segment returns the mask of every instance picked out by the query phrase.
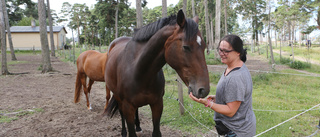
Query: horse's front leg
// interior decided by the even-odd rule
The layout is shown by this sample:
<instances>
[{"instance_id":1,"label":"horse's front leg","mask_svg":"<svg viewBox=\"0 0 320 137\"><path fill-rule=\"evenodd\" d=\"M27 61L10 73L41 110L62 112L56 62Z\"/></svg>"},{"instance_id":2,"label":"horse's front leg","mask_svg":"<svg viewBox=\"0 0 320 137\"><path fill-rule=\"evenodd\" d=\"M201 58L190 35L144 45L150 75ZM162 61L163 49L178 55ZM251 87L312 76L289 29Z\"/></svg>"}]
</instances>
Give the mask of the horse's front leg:
<instances>
[{"instance_id":1,"label":"horse's front leg","mask_svg":"<svg viewBox=\"0 0 320 137\"><path fill-rule=\"evenodd\" d=\"M161 136L160 125L160 121L163 110L163 100L161 97L160 101L154 104L150 105L152 112L152 114L153 128L154 126L152 136L155 137L161 137L162 135Z\"/></svg>"},{"instance_id":2,"label":"horse's front leg","mask_svg":"<svg viewBox=\"0 0 320 137\"><path fill-rule=\"evenodd\" d=\"M123 115L123 113L120 109L119 111L121 116L122 128L122 129L121 133L122 137L127 137L127 133L125 123L125 119Z\"/></svg>"},{"instance_id":3,"label":"horse's front leg","mask_svg":"<svg viewBox=\"0 0 320 137\"><path fill-rule=\"evenodd\" d=\"M124 105L123 107L122 108L123 115L126 121L129 134L129 137L137 137L135 130L135 113L137 109L138 108L135 108L131 105L127 103L125 105L124 104L121 105ZM124 134L123 137L125 137Z\"/></svg>"}]
</instances>

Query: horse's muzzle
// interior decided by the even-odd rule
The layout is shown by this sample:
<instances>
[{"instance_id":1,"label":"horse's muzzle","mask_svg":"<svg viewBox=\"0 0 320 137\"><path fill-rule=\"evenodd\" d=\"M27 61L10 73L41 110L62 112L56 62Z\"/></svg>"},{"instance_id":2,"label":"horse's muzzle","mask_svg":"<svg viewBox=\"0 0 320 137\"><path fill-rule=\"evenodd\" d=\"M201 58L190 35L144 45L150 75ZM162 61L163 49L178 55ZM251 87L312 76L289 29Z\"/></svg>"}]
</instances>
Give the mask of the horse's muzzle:
<instances>
[{"instance_id":1,"label":"horse's muzzle","mask_svg":"<svg viewBox=\"0 0 320 137\"><path fill-rule=\"evenodd\" d=\"M193 95L198 98L202 98L206 97L209 93L209 90L207 90L203 87L200 87L196 89L198 90L193 90L194 88L193 89L190 85L189 88L188 93L189 95L191 91Z\"/></svg>"}]
</instances>

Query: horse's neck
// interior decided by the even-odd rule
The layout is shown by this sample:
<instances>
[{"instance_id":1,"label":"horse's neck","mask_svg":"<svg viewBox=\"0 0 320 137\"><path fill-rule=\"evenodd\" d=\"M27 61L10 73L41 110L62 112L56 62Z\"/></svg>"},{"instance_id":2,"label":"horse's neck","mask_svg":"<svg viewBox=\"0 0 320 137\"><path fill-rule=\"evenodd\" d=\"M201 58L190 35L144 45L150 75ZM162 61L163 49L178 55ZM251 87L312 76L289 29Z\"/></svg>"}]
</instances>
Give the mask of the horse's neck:
<instances>
[{"instance_id":1,"label":"horse's neck","mask_svg":"<svg viewBox=\"0 0 320 137\"><path fill-rule=\"evenodd\" d=\"M164 51L164 47L165 41L155 40L150 39L142 48L138 51L139 53L136 59L135 60L136 64L136 69L137 73L136 74L140 76L146 74L146 73L150 73L157 74L165 64Z\"/></svg>"}]
</instances>

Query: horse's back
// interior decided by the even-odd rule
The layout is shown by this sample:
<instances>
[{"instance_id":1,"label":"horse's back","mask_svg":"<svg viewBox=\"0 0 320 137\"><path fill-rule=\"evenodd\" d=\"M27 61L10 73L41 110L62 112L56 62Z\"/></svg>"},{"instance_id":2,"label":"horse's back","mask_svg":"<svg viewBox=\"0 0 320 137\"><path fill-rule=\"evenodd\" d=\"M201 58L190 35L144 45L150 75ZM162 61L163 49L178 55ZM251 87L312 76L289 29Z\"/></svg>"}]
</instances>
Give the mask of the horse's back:
<instances>
[{"instance_id":1,"label":"horse's back","mask_svg":"<svg viewBox=\"0 0 320 137\"><path fill-rule=\"evenodd\" d=\"M105 63L107 59L107 57L106 53L101 53L97 51L93 50L89 50L80 54L77 60L77 64L78 72L80 71L80 72L84 73L91 79L95 81L104 81L104 73Z\"/></svg>"},{"instance_id":2,"label":"horse's back","mask_svg":"<svg viewBox=\"0 0 320 137\"><path fill-rule=\"evenodd\" d=\"M129 37L120 37L116 39L111 42L109 46L108 50L109 54L110 52L115 46L121 45L125 45L133 38Z\"/></svg>"}]
</instances>

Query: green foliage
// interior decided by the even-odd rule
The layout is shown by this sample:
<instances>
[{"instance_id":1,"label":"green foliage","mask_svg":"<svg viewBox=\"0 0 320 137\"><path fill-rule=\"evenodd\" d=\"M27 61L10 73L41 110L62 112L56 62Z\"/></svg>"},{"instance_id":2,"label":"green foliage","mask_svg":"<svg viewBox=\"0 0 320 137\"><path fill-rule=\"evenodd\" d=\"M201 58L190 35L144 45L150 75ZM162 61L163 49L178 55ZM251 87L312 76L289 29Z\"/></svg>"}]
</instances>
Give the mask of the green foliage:
<instances>
[{"instance_id":1,"label":"green foliage","mask_svg":"<svg viewBox=\"0 0 320 137\"><path fill-rule=\"evenodd\" d=\"M222 74L221 73L217 73L209 72L209 77L210 83L215 84L217 84Z\"/></svg>"},{"instance_id":2,"label":"green foliage","mask_svg":"<svg viewBox=\"0 0 320 137\"><path fill-rule=\"evenodd\" d=\"M253 106L257 122L257 134L258 134L292 117L303 111L289 111L292 110L306 110L317 104L320 85L320 78L316 77L304 77L291 75L267 73L252 74L253 86ZM164 70L166 79L166 92L164 96L164 109L160 123L166 125L172 128L180 130L186 133L192 134L192 136L198 136L200 132L204 134L209 132L208 128L212 130L214 125L215 125L213 119L214 112L203 105L190 100L187 94L187 88L183 85L185 114L181 115L180 116L177 87L175 81L169 82L175 75L167 75ZM312 134L316 129L315 127L318 123L320 116L317 109L308 112L264 134L264 136L271 136L275 135L283 137L300 136L306 136ZM221 74L210 73L211 92L208 94L215 94L216 83L218 82ZM145 114L151 118L151 111L149 107L144 107L140 109ZM284 73L298 73L296 70L285 70ZM311 82L304 82L306 81L313 81Z\"/></svg>"},{"instance_id":3,"label":"green foliage","mask_svg":"<svg viewBox=\"0 0 320 137\"><path fill-rule=\"evenodd\" d=\"M209 55L207 54L205 54L205 57L207 65L215 65L224 64L222 63L221 63L220 59L215 59L215 57L214 53L210 53Z\"/></svg>"},{"instance_id":4,"label":"green foliage","mask_svg":"<svg viewBox=\"0 0 320 137\"><path fill-rule=\"evenodd\" d=\"M301 33L305 34L309 34L313 31L317 29L317 26L315 25L311 26L308 26L304 31L303 29Z\"/></svg>"},{"instance_id":5,"label":"green foliage","mask_svg":"<svg viewBox=\"0 0 320 137\"><path fill-rule=\"evenodd\" d=\"M302 57L306 60L304 61L300 61L296 59L294 60L296 61L292 62L292 59L282 56L281 59L278 53L274 53L274 57L276 64L282 64L287 65L292 68L296 69L300 69L315 72L319 72L318 69L311 69L313 68L317 68L318 66L314 64L311 64L310 61L311 59L316 61L320 61L320 52L319 47L314 47L307 49L309 48L304 47L298 48L299 47L294 47L293 49L295 58L296 57ZM287 53L291 53L292 51L291 47L287 46L283 47L282 46L282 51ZM275 48L275 49L279 50L276 48Z\"/></svg>"},{"instance_id":6,"label":"green foliage","mask_svg":"<svg viewBox=\"0 0 320 137\"><path fill-rule=\"evenodd\" d=\"M16 25L17 26L31 26L31 21L35 19L32 17L25 17L21 19ZM39 26L39 21L36 21L36 26Z\"/></svg>"},{"instance_id":7,"label":"green foliage","mask_svg":"<svg viewBox=\"0 0 320 137\"><path fill-rule=\"evenodd\" d=\"M293 61L295 62L291 62L289 66L292 68L297 69L301 69L310 68L311 66L311 64L309 63L307 63L299 61Z\"/></svg>"},{"instance_id":8,"label":"green foliage","mask_svg":"<svg viewBox=\"0 0 320 137\"><path fill-rule=\"evenodd\" d=\"M10 26L13 26L19 22L22 18L27 17L31 17L38 18L38 14L37 3L32 1L33 0L7 0L6 5L7 10L8 8L8 12L9 22ZM29 25L30 27L30 23L29 21Z\"/></svg>"}]
</instances>

